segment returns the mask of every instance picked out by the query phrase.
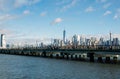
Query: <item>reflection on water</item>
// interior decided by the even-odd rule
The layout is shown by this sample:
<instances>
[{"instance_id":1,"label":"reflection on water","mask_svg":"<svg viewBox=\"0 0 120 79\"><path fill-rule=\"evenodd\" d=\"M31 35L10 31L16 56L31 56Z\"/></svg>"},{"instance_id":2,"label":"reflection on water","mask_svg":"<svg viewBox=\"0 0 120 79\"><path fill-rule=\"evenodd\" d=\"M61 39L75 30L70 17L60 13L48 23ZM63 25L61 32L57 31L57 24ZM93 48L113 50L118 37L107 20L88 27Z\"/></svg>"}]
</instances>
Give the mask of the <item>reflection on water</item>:
<instances>
[{"instance_id":1,"label":"reflection on water","mask_svg":"<svg viewBox=\"0 0 120 79\"><path fill-rule=\"evenodd\" d=\"M87 62L73 61L68 60L52 59L47 58L33 57L22 56L8 55L4 55L0 54L0 79L120 79L119 70L120 72L120 66L118 65L109 64L91 63Z\"/></svg>"}]
</instances>

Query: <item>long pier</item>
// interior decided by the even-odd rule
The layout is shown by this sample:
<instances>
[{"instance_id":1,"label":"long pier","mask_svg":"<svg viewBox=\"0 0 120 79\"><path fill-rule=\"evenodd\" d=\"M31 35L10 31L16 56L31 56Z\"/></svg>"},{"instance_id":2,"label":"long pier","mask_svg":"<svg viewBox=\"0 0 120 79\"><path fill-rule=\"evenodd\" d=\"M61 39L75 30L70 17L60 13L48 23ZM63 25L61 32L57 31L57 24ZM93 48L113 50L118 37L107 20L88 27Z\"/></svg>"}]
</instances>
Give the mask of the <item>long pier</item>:
<instances>
[{"instance_id":1,"label":"long pier","mask_svg":"<svg viewBox=\"0 0 120 79\"><path fill-rule=\"evenodd\" d=\"M22 49L0 49L0 54L8 54L17 55L32 56L42 57L49 58L65 59L73 60L86 61L94 62L105 63L120 64L120 60L119 58L120 54L120 50L119 49L117 50L112 50L108 49L104 50L100 50L96 49L98 50L92 49L46 49L32 48L34 49L30 48L24 48Z\"/></svg>"}]
</instances>

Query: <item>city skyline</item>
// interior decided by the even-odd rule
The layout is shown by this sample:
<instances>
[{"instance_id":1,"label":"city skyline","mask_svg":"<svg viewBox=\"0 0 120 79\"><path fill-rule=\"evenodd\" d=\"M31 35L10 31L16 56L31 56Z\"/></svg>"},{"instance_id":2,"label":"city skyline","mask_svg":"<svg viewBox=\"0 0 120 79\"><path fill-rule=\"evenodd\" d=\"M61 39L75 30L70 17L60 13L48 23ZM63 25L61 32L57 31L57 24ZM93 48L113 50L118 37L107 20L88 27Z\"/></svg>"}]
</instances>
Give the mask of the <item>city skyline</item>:
<instances>
[{"instance_id":1,"label":"city skyline","mask_svg":"<svg viewBox=\"0 0 120 79\"><path fill-rule=\"evenodd\" d=\"M0 25L0 33L5 34L6 34L7 40L7 41L17 39L17 40L24 39L31 39L38 40L36 39L46 40L50 38L61 38L62 40L62 32L65 28L66 32L66 37L68 38L74 35L74 34L81 35L81 34L84 35L92 36L93 35L97 36L99 35L104 37L106 35L111 31L115 38L116 37L120 37L120 31L119 33L120 25L120 8L119 4L120 0L114 1L116 0L91 0L93 1L87 0L8 0L10 1L4 0L0 0Z\"/></svg>"},{"instance_id":2,"label":"city skyline","mask_svg":"<svg viewBox=\"0 0 120 79\"><path fill-rule=\"evenodd\" d=\"M119 46L120 44L120 39L117 37L113 37L112 33L110 32L107 39L104 37L94 36L90 36L76 35L76 34L71 37L72 38L67 38L66 35L66 30L63 30L63 39L56 38L50 39L49 40L49 41L38 39L40 40L34 40L34 42L32 38L32 40L28 39L23 41L24 40L20 41L20 40L16 42L14 41L10 43L9 41L6 46L6 42L5 35L4 34L1 34L1 47L3 48L7 48L5 47L9 48L13 48L28 47L44 47L48 46L49 48L49 46L62 47L67 46L65 47L69 46L67 47L75 46L79 47L80 46L107 46L105 47L114 46L112 47L117 46ZM4 37L2 36L4 35ZM4 42L3 41L4 39ZM4 44L4 47L3 45Z\"/></svg>"}]
</instances>

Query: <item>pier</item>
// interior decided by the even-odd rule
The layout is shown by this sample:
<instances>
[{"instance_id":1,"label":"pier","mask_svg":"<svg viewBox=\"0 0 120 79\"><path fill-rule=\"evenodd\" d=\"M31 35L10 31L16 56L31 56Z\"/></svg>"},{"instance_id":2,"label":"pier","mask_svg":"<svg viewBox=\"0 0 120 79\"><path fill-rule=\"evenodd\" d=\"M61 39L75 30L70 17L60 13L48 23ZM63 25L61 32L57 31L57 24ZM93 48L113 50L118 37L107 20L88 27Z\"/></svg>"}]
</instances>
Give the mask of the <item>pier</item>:
<instances>
[{"instance_id":1,"label":"pier","mask_svg":"<svg viewBox=\"0 0 120 79\"><path fill-rule=\"evenodd\" d=\"M99 49L53 49L43 48L45 49L37 48L20 48L22 49L18 48L20 49L0 49L0 54L7 54L16 55L31 56L41 57L48 58L64 59L69 60L85 61L91 62L106 63L116 64L120 64L120 58L119 60L120 50L118 49L111 49L113 50L107 49L103 49L105 50Z\"/></svg>"}]
</instances>

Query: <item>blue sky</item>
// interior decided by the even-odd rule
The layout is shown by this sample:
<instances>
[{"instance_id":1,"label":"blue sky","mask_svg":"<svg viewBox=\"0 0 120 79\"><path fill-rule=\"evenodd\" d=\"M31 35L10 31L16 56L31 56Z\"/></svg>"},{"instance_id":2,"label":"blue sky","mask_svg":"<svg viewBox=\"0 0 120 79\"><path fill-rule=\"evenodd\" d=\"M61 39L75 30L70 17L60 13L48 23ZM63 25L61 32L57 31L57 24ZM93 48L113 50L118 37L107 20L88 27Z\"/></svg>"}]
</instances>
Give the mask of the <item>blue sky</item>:
<instances>
[{"instance_id":1,"label":"blue sky","mask_svg":"<svg viewBox=\"0 0 120 79\"><path fill-rule=\"evenodd\" d=\"M120 0L8 0L0 0L0 33L2 33L6 34L6 36L7 40L14 39L38 39L57 38L62 38L62 33L64 29L65 29L67 33L67 37L73 36L75 34L81 35L82 34L88 34L95 35L100 34L102 35L107 34L111 31L114 34L118 34L119 37L120 31Z\"/></svg>"}]
</instances>

